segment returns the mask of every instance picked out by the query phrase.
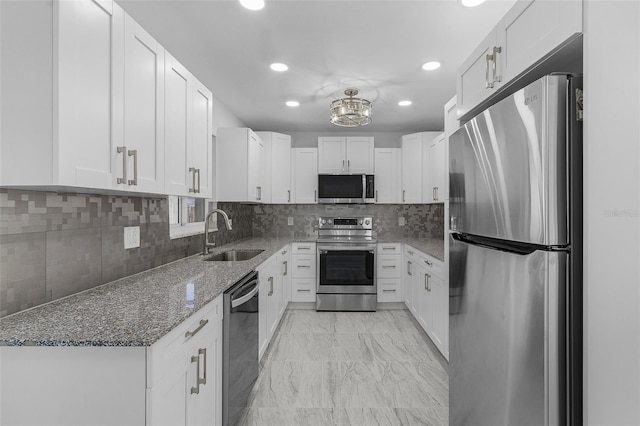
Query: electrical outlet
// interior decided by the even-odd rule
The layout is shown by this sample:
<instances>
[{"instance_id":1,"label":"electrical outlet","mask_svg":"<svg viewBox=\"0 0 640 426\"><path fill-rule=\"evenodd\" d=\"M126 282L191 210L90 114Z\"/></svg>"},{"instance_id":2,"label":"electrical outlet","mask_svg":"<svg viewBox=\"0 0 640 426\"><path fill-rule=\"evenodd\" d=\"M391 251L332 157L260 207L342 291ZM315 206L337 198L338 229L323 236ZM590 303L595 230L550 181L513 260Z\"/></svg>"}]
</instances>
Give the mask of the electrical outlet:
<instances>
[{"instance_id":1,"label":"electrical outlet","mask_svg":"<svg viewBox=\"0 0 640 426\"><path fill-rule=\"evenodd\" d=\"M405 218L403 216L399 216L398 221L398 225L401 226L405 226L406 222Z\"/></svg>"},{"instance_id":2,"label":"electrical outlet","mask_svg":"<svg viewBox=\"0 0 640 426\"><path fill-rule=\"evenodd\" d=\"M124 227L124 249L128 249L140 247L140 226L136 226L132 227Z\"/></svg>"},{"instance_id":3,"label":"electrical outlet","mask_svg":"<svg viewBox=\"0 0 640 426\"><path fill-rule=\"evenodd\" d=\"M294 222L293 217L288 217L288 225L291 226L295 223Z\"/></svg>"}]
</instances>

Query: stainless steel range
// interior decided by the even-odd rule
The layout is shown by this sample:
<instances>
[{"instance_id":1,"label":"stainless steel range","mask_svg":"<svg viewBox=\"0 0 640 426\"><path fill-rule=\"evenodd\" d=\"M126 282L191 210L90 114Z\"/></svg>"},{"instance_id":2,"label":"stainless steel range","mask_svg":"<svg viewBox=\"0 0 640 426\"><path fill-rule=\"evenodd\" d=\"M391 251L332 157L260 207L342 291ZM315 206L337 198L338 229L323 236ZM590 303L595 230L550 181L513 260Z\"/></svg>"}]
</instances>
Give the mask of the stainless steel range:
<instances>
[{"instance_id":1,"label":"stainless steel range","mask_svg":"<svg viewBox=\"0 0 640 426\"><path fill-rule=\"evenodd\" d=\"M316 309L322 311L375 311L377 306L377 293L375 259L376 241L373 237L373 221L371 217L320 217L317 245L317 263L318 267Z\"/></svg>"}]
</instances>

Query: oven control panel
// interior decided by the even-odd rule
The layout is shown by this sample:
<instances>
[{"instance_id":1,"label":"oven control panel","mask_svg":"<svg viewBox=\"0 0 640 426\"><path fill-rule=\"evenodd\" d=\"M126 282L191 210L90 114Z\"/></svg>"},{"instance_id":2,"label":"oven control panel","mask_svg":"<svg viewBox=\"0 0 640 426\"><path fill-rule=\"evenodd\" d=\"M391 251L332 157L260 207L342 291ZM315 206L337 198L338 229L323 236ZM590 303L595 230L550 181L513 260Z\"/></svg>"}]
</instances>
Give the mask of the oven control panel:
<instances>
[{"instance_id":1,"label":"oven control panel","mask_svg":"<svg viewBox=\"0 0 640 426\"><path fill-rule=\"evenodd\" d=\"M342 217L319 217L319 229L333 229L358 230L356 229L368 230L372 230L373 221L372 217L352 217L348 218Z\"/></svg>"}]
</instances>

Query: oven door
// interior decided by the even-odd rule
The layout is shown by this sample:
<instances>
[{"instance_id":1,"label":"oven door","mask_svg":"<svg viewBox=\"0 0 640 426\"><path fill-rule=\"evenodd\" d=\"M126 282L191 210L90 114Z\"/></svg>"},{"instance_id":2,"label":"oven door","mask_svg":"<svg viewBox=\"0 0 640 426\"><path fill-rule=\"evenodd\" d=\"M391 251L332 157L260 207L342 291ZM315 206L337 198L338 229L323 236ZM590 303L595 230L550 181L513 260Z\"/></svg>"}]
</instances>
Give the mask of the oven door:
<instances>
[{"instance_id":1,"label":"oven door","mask_svg":"<svg viewBox=\"0 0 640 426\"><path fill-rule=\"evenodd\" d=\"M317 293L352 293L365 293L372 294L377 293L375 259L375 246L367 245L350 245L344 244L322 245L318 244L318 263Z\"/></svg>"}]
</instances>

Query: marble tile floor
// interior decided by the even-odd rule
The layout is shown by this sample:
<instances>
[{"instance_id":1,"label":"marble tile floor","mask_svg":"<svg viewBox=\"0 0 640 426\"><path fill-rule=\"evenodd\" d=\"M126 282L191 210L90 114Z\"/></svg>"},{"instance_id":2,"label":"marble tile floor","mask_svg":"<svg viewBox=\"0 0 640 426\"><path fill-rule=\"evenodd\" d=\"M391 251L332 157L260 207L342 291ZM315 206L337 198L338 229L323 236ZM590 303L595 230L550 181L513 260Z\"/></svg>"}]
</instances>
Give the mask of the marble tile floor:
<instances>
[{"instance_id":1,"label":"marble tile floor","mask_svg":"<svg viewBox=\"0 0 640 426\"><path fill-rule=\"evenodd\" d=\"M319 312L308 310L287 310L263 358L261 371L253 390L241 425L282 426L397 425L448 425L448 382L447 363L407 310L383 310L371 313L357 312Z\"/></svg>"}]
</instances>

